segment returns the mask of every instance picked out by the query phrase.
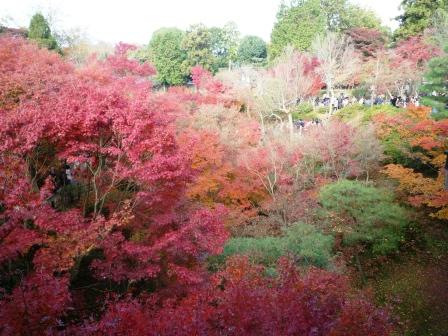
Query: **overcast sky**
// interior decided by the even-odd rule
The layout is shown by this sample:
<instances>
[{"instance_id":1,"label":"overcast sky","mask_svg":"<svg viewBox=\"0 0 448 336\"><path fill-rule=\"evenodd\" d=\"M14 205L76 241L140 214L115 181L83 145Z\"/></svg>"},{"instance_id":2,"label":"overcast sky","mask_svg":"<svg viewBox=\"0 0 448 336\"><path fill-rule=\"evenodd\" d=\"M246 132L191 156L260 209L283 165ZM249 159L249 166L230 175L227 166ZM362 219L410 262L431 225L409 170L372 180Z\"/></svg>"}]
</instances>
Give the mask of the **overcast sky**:
<instances>
[{"instance_id":1,"label":"overcast sky","mask_svg":"<svg viewBox=\"0 0 448 336\"><path fill-rule=\"evenodd\" d=\"M56 23L64 29L79 28L86 32L88 37L93 40L114 43L121 41L140 44L146 44L149 40L153 31L161 27L169 27L173 26L185 29L191 24L202 22L209 26L222 26L227 22L232 21L236 23L242 35L258 35L268 42L277 10L281 0L128 0L124 1L120 0L0 0L0 18L8 17L12 18L10 26L28 26L29 20L33 13L39 10L45 13L52 12L57 19ZM355 2L375 10L382 19L385 25L396 28L396 22L392 19L399 14L398 8L401 0L351 0Z\"/></svg>"}]
</instances>

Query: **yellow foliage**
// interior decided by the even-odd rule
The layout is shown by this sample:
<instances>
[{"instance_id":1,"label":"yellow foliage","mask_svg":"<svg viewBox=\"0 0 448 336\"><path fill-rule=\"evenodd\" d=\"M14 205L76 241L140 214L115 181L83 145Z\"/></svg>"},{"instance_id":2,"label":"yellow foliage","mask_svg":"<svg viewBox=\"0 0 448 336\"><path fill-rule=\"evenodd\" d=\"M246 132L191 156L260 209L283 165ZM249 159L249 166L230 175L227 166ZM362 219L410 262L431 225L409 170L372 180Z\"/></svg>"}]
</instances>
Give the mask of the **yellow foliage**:
<instances>
[{"instance_id":1,"label":"yellow foliage","mask_svg":"<svg viewBox=\"0 0 448 336\"><path fill-rule=\"evenodd\" d=\"M436 179L425 177L420 173L416 173L413 169L403 167L402 165L391 164L386 166L383 172L391 178L397 180L399 184L399 190L406 192L410 195L409 202L414 206L418 206L425 205L429 207L439 210L431 215L441 219L448 219L448 192L444 188L444 169L441 168Z\"/></svg>"}]
</instances>

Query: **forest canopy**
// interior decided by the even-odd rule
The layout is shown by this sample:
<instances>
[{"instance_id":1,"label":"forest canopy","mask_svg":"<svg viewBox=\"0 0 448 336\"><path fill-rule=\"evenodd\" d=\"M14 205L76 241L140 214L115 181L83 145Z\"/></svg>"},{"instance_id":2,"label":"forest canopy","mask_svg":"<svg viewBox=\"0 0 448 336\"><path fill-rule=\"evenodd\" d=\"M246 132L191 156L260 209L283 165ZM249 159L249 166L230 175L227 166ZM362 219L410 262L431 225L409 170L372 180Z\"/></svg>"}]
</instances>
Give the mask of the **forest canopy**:
<instances>
[{"instance_id":1,"label":"forest canopy","mask_svg":"<svg viewBox=\"0 0 448 336\"><path fill-rule=\"evenodd\" d=\"M114 48L89 42L58 30L51 18L39 12L31 17L28 29L0 26L0 335L348 335L353 336L434 335L443 336L448 328L448 257L448 18L445 1L403 1L399 27L394 33L384 26L376 13L345 0L302 0L281 3L269 42L255 35L242 35L234 22L219 26L194 24L185 29L164 26L148 36L146 46L119 42Z\"/></svg>"}]
</instances>

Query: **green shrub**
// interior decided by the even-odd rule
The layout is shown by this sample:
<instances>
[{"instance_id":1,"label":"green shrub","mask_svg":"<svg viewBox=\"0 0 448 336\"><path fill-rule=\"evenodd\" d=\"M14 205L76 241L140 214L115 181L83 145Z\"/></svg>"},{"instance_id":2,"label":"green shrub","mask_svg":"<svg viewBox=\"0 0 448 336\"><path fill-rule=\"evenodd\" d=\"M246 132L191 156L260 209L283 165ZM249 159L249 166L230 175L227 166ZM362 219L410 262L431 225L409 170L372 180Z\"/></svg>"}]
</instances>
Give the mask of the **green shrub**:
<instances>
[{"instance_id":1,"label":"green shrub","mask_svg":"<svg viewBox=\"0 0 448 336\"><path fill-rule=\"evenodd\" d=\"M410 163L409 155L405 153L411 150L410 145L403 141L398 131L394 130L388 134L385 138L381 139L382 144L384 149L384 153L387 159L386 162L389 163L395 163L405 165L409 165Z\"/></svg>"},{"instance_id":2,"label":"green shrub","mask_svg":"<svg viewBox=\"0 0 448 336\"><path fill-rule=\"evenodd\" d=\"M31 19L29 27L28 36L29 39L34 40L42 47L44 47L50 50L59 50L59 48L56 39L52 36L50 28L48 22L44 16L40 13L35 13Z\"/></svg>"},{"instance_id":3,"label":"green shrub","mask_svg":"<svg viewBox=\"0 0 448 336\"><path fill-rule=\"evenodd\" d=\"M355 119L360 120L363 124L372 120L373 116L380 113L385 113L391 115L393 115L398 113L403 110L387 104L383 105L365 106L357 104L353 104L345 107L340 110L336 112L336 116L340 118L341 120L346 121L350 121Z\"/></svg>"},{"instance_id":4,"label":"green shrub","mask_svg":"<svg viewBox=\"0 0 448 336\"><path fill-rule=\"evenodd\" d=\"M285 253L284 242L281 237L263 237L261 238L233 238L229 240L224 248L223 255L225 259L230 256L235 255L246 255L251 257L255 262L267 265L274 265L280 256L281 257Z\"/></svg>"},{"instance_id":5,"label":"green shrub","mask_svg":"<svg viewBox=\"0 0 448 336\"><path fill-rule=\"evenodd\" d=\"M313 265L321 267L326 267L329 265L332 255L332 249L334 242L333 237L322 233L314 226L302 223L298 223L285 230L284 244L287 251L301 258L303 263L306 265Z\"/></svg>"},{"instance_id":6,"label":"green shrub","mask_svg":"<svg viewBox=\"0 0 448 336\"><path fill-rule=\"evenodd\" d=\"M268 267L275 265L277 261L281 256L288 255L292 255L297 259L300 264L308 266L312 265L320 267L327 267L331 260L332 255L333 237L321 233L318 229L311 225L301 223L297 223L286 229L283 236L277 237L247 238L233 238L229 240L224 248L224 252L219 256L211 259L212 268L222 265L227 258L234 255L245 255L250 257L254 262L263 264Z\"/></svg>"},{"instance_id":7,"label":"green shrub","mask_svg":"<svg viewBox=\"0 0 448 336\"><path fill-rule=\"evenodd\" d=\"M320 194L320 200L324 209L344 219L344 243L351 245L363 243L370 247L371 251L375 254L386 254L391 252L399 247L404 238L404 229L408 223L408 219L405 209L398 205L393 203L393 196L384 190L355 181L341 180L341 181L328 185L322 188Z\"/></svg>"},{"instance_id":8,"label":"green shrub","mask_svg":"<svg viewBox=\"0 0 448 336\"><path fill-rule=\"evenodd\" d=\"M369 87L365 86L366 85L362 85L357 87L352 90L351 94L356 97L365 97L369 95L370 91Z\"/></svg>"},{"instance_id":9,"label":"green shrub","mask_svg":"<svg viewBox=\"0 0 448 336\"><path fill-rule=\"evenodd\" d=\"M317 118L321 118L328 110L327 108L323 107L315 109L314 109L312 104L308 103L302 103L301 105L300 103L292 113L293 119L296 120L302 119L303 120L311 120Z\"/></svg>"},{"instance_id":10,"label":"green shrub","mask_svg":"<svg viewBox=\"0 0 448 336\"><path fill-rule=\"evenodd\" d=\"M440 111L434 110L432 111L431 116L434 120L439 121L439 120L448 119L448 109L447 109ZM424 100L423 99L423 104L425 104L426 105Z\"/></svg>"},{"instance_id":11,"label":"green shrub","mask_svg":"<svg viewBox=\"0 0 448 336\"><path fill-rule=\"evenodd\" d=\"M304 103L297 105L297 106L293 112L293 118L295 119L299 119L303 117L303 116L313 112L314 110L312 104L308 103Z\"/></svg>"}]
</instances>

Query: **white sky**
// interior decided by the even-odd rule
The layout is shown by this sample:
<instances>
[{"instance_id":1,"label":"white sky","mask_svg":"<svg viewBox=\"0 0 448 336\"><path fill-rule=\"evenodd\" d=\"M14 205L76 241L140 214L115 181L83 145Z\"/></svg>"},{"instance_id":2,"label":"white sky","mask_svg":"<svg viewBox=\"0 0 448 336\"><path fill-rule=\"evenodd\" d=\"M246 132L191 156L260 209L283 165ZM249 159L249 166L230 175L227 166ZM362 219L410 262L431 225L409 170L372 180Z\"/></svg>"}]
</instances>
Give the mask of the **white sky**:
<instances>
[{"instance_id":1,"label":"white sky","mask_svg":"<svg viewBox=\"0 0 448 336\"><path fill-rule=\"evenodd\" d=\"M227 22L232 21L236 23L242 35L257 35L268 41L274 23L277 10L281 0L125 0L0 0L0 18L8 17L12 18L10 26L28 26L30 17L39 10L45 14L52 12L57 19L56 24L64 29L79 28L86 32L88 37L93 40L114 43L121 41L140 44L146 44L150 39L152 32L161 27L178 27L185 30L190 24L202 22L208 26L222 26ZM382 19L384 24L396 29L396 24L393 20L399 13L398 8L401 0L351 0L355 2L375 10Z\"/></svg>"}]
</instances>

